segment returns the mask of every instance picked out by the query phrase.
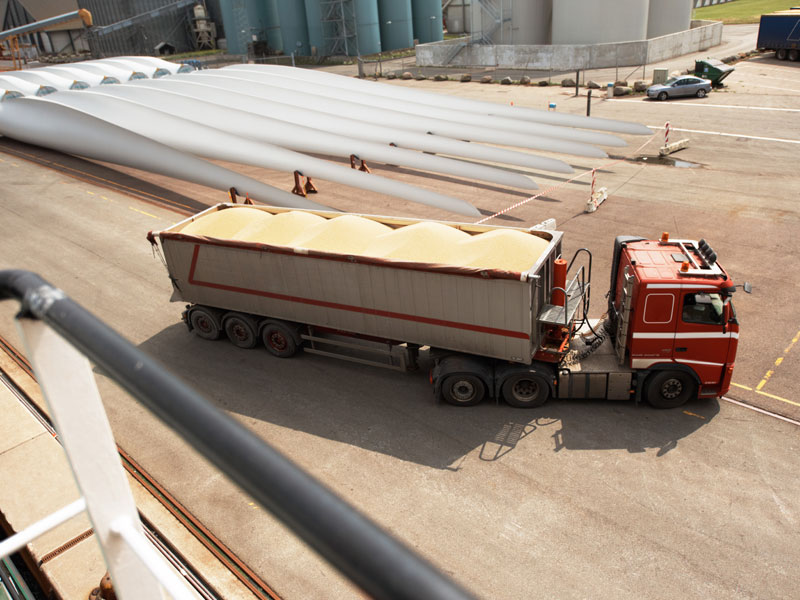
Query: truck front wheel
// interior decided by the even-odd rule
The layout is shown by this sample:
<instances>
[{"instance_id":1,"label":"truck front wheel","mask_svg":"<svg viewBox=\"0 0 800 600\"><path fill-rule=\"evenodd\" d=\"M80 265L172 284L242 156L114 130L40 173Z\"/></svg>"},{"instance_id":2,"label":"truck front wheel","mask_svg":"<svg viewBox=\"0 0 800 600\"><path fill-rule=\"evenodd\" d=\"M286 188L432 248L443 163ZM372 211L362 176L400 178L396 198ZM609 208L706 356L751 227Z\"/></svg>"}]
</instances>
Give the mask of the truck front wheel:
<instances>
[{"instance_id":1,"label":"truck front wheel","mask_svg":"<svg viewBox=\"0 0 800 600\"><path fill-rule=\"evenodd\" d=\"M447 403L457 406L473 406L479 404L485 396L486 392L486 388L482 380L478 376L467 374L455 374L447 377L442 384L442 395Z\"/></svg>"},{"instance_id":2,"label":"truck front wheel","mask_svg":"<svg viewBox=\"0 0 800 600\"><path fill-rule=\"evenodd\" d=\"M541 406L548 400L550 392L550 388L547 382L541 376L531 373L520 373L511 376L503 383L502 388L503 397L508 404L514 407L521 408L531 408Z\"/></svg>"},{"instance_id":3,"label":"truck front wheel","mask_svg":"<svg viewBox=\"0 0 800 600\"><path fill-rule=\"evenodd\" d=\"M267 350L272 354L281 358L287 358L292 356L297 352L298 346L293 333L287 326L277 322L273 321L265 324L262 330L262 340Z\"/></svg>"},{"instance_id":4,"label":"truck front wheel","mask_svg":"<svg viewBox=\"0 0 800 600\"><path fill-rule=\"evenodd\" d=\"M675 408L683 405L690 399L695 396L696 384L689 374L681 371L661 371L651 374L646 383L645 399L651 406L661 409Z\"/></svg>"}]
</instances>

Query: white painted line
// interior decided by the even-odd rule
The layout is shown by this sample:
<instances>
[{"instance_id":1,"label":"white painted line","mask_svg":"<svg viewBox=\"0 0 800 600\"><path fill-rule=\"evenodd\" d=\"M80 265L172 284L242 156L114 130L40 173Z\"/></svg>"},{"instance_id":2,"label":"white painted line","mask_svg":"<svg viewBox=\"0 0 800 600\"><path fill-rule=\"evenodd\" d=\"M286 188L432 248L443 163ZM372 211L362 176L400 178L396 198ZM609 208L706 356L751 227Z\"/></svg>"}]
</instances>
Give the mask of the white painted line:
<instances>
[{"instance_id":1,"label":"white painted line","mask_svg":"<svg viewBox=\"0 0 800 600\"><path fill-rule=\"evenodd\" d=\"M760 69L774 71L778 71L784 74L787 74L787 68L776 67L772 66L761 65L745 63L740 63L735 66L738 68L745 67L749 67L755 69ZM788 69L792 69L789 66Z\"/></svg>"},{"instance_id":2,"label":"white painted line","mask_svg":"<svg viewBox=\"0 0 800 600\"><path fill-rule=\"evenodd\" d=\"M798 93L800 93L800 89L785 88L772 86L768 86L760 84L757 84L757 87L760 88L776 90L783 91L788 91Z\"/></svg>"},{"instance_id":3,"label":"white painted line","mask_svg":"<svg viewBox=\"0 0 800 600\"><path fill-rule=\"evenodd\" d=\"M741 402L732 399L727 397L721 397L721 399L732 404L733 404L776 418L792 424L800 426L800 422L790 418L751 405Z\"/></svg>"},{"instance_id":4,"label":"white painted line","mask_svg":"<svg viewBox=\"0 0 800 600\"><path fill-rule=\"evenodd\" d=\"M670 127L670 131L676 131L712 135L759 140L795 144L800 144L800 140L796 140L779 138L773 138L758 136L752 136L740 134L728 133L709 131L674 128ZM653 129L663 129L663 126L650 125L649 127Z\"/></svg>"},{"instance_id":5,"label":"white painted line","mask_svg":"<svg viewBox=\"0 0 800 600\"><path fill-rule=\"evenodd\" d=\"M776 77L765 75L760 75L761 78L792 82L793 83L800 83L800 79L788 78L780 77Z\"/></svg>"},{"instance_id":6,"label":"white painted line","mask_svg":"<svg viewBox=\"0 0 800 600\"><path fill-rule=\"evenodd\" d=\"M800 112L800 109L788 108L766 107L739 105L721 105L705 103L688 103L674 102L667 105L671 107L675 106L690 107L704 107L727 108L771 111ZM612 102L642 102L642 100L627 100L613 99Z\"/></svg>"}]
</instances>

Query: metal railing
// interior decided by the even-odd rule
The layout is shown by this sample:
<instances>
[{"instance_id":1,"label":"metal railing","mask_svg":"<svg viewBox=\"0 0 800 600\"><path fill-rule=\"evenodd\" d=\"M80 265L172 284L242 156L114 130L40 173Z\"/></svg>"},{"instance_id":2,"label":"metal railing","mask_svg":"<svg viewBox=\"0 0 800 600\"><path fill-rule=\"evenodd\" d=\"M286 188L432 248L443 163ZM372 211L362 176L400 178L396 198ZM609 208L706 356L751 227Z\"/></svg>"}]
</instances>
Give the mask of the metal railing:
<instances>
[{"instance_id":1,"label":"metal railing","mask_svg":"<svg viewBox=\"0 0 800 600\"><path fill-rule=\"evenodd\" d=\"M191 598L191 593L144 536L90 366L89 359L178 434L336 568L373 598L402 599L464 599L472 596L247 429L221 411L63 293L32 272L14 270L0 271L0 299L17 299L22 305L16 321L83 498L0 543L0 559L20 549L35 537L86 509L108 564L118 597L124 600L163 597L162 587L174 598Z\"/></svg>"}]
</instances>

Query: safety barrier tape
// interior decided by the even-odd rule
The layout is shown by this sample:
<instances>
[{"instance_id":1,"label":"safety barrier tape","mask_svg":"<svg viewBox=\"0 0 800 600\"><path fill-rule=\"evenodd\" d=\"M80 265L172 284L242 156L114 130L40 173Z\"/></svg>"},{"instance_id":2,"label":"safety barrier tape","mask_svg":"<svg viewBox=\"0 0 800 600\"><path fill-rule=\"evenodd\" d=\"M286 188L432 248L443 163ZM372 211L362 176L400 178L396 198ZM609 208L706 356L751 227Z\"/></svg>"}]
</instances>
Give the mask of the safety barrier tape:
<instances>
[{"instance_id":1,"label":"safety barrier tape","mask_svg":"<svg viewBox=\"0 0 800 600\"><path fill-rule=\"evenodd\" d=\"M632 156L638 154L641 150L655 139L657 133L654 133L640 146L636 150L621 158L612 161L597 167L586 170L561 183L552 186L543 190L538 193L508 207L496 213L476 221L475 224L481 224L512 211L544 195L546 195L559 189L574 181L594 172L599 169L606 169L616 164L623 162Z\"/></svg>"}]
</instances>

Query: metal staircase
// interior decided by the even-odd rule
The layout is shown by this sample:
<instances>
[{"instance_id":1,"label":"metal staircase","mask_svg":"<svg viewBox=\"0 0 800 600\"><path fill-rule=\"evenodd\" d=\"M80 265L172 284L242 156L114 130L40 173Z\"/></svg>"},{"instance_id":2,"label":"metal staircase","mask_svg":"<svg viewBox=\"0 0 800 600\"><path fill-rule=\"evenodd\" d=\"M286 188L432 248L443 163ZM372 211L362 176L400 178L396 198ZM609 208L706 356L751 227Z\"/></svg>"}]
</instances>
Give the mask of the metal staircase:
<instances>
[{"instance_id":1,"label":"metal staircase","mask_svg":"<svg viewBox=\"0 0 800 600\"><path fill-rule=\"evenodd\" d=\"M355 56L359 55L357 32L357 23L355 11L354 0L321 0L320 6L322 14L323 40L322 56Z\"/></svg>"}]
</instances>

